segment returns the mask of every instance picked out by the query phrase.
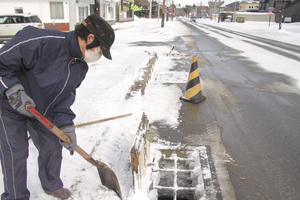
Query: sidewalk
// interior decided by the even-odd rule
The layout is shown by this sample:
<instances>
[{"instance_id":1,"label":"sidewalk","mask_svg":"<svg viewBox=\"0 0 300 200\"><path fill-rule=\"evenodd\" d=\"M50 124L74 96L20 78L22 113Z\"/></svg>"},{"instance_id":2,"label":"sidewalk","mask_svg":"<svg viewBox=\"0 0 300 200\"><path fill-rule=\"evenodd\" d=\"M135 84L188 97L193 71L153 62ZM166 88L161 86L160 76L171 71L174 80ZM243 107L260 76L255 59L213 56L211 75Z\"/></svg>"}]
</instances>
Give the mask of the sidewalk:
<instances>
[{"instance_id":1,"label":"sidewalk","mask_svg":"<svg viewBox=\"0 0 300 200\"><path fill-rule=\"evenodd\" d=\"M175 37L189 34L180 22L174 21L165 23L165 27L161 29L161 23L156 19L143 19L138 21L117 24L112 27L116 30L116 39L111 51L113 61L102 58L100 61L90 64L90 68L85 80L77 91L76 101L72 107L77 116L74 124L78 124L128 113L134 114L128 117L93 125L77 128L77 140L79 145L94 158L106 163L117 175L125 199L147 199L145 191L133 194L130 157L130 149L134 141L136 132L143 112L147 114L151 124L159 121L167 126L175 127L179 124L178 117L181 104L179 98L182 94L181 89L175 86L168 86L163 82L186 82L187 74L183 73L171 78L166 72L174 67L173 58L167 56L171 49ZM102 186L97 173L93 166L86 162L78 154L70 156L67 150L63 150L63 161L61 175L65 187L70 188L75 200L117 199L116 195ZM37 160L38 152L30 140L30 155L28 159L28 188L32 194L31 199L42 199L49 200L53 198L45 194L42 189L38 177ZM149 61L155 52L158 58L151 74L159 73L157 83L148 84L144 96L139 89L133 91L130 98L126 99L126 95L135 83L140 80ZM3 192L3 181L0 186Z\"/></svg>"}]
</instances>

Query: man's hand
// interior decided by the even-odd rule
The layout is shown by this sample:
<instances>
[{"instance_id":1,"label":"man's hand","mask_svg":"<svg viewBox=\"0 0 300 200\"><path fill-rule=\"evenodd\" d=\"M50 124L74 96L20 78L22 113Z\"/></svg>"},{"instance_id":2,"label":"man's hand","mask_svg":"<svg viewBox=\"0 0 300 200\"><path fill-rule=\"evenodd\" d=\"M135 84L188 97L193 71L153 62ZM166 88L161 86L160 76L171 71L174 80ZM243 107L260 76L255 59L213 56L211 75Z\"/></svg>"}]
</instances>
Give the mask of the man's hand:
<instances>
[{"instance_id":1,"label":"man's hand","mask_svg":"<svg viewBox=\"0 0 300 200\"><path fill-rule=\"evenodd\" d=\"M5 93L12 108L13 108L18 111L22 114L29 116L34 116L26 109L25 104L28 103L33 107L35 107L36 106L34 102L26 93L23 87L20 83L17 83L7 89L6 93Z\"/></svg>"},{"instance_id":2,"label":"man's hand","mask_svg":"<svg viewBox=\"0 0 300 200\"><path fill-rule=\"evenodd\" d=\"M75 129L76 128L72 125L70 126L68 126L60 128L61 131L65 134L71 139L71 143L66 143L61 140L59 140L62 146L69 150L71 155L73 155L74 152L76 148L77 144Z\"/></svg>"}]
</instances>

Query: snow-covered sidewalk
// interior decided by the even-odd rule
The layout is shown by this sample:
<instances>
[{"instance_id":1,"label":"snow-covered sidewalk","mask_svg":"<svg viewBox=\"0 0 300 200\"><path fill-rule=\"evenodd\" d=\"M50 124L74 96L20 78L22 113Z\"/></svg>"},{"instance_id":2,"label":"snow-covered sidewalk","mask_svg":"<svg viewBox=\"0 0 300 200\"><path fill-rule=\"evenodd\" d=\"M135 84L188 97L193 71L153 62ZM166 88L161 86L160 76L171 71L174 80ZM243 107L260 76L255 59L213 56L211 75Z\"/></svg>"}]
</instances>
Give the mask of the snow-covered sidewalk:
<instances>
[{"instance_id":1,"label":"snow-covered sidewalk","mask_svg":"<svg viewBox=\"0 0 300 200\"><path fill-rule=\"evenodd\" d=\"M130 113L131 116L97 124L76 128L78 145L94 158L105 163L116 173L125 199L146 199L146 193L133 194L130 155L130 151L143 112L146 112L151 122L162 121L171 126L177 126L178 111L181 105L178 96L182 95L179 88L171 89L161 83L154 85L143 97L139 90L133 92L129 99L125 98L134 83L142 78L143 73L149 61L153 57L153 53L157 54L158 59L155 64L155 68L160 71L168 71L172 66L171 58L166 56L172 47L167 44L177 36L184 34L186 28L178 20L166 24L164 29L160 27L160 23L157 19L151 20L144 19L136 21L114 25L116 39L111 51L113 61L102 58L98 61L90 65L88 74L77 92L76 103L71 107L77 116L75 123L77 124L115 116ZM65 187L69 188L73 194L73 199L83 200L110 199L118 199L116 194L102 186L96 168L87 162L77 154L70 156L68 150L63 150L63 161L61 175ZM44 193L40 185L38 174L37 162L38 152L30 140L30 145L29 149L30 153L28 160L28 188L31 193L31 199L42 199L49 200L54 198ZM0 182L1 194L3 190L3 182ZM146 43L141 45L138 43Z\"/></svg>"}]
</instances>

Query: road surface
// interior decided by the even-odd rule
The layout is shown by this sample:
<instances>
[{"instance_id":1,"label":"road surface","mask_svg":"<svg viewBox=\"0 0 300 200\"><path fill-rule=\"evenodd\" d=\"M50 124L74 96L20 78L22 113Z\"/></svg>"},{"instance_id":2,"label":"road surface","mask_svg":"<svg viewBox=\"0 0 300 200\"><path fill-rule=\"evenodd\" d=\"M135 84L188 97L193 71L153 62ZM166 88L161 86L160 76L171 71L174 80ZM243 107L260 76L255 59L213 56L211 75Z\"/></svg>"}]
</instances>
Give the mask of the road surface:
<instances>
[{"instance_id":1,"label":"road surface","mask_svg":"<svg viewBox=\"0 0 300 200\"><path fill-rule=\"evenodd\" d=\"M282 55L289 59L300 61L300 47L254 36L198 23L191 23L187 21L182 21L190 30L190 34L177 38L174 42L179 55L173 54L174 60L178 63L174 71L189 71L191 55L196 55L198 59L198 65L200 72L202 93L208 99L200 104L183 103L180 112L180 119L181 123L177 130L164 127L159 128L160 137L170 141L179 142L191 145L210 145L218 175L218 180L224 199L236 199L240 200L253 199L300 199L300 159L299 155L300 145L300 90L292 79L285 75L266 71L250 59L243 57L239 51L221 43L209 34L216 33L221 34L230 40L234 38L244 42L250 43L271 52L270 56ZM178 84L182 89L184 94L186 84Z\"/></svg>"}]
</instances>

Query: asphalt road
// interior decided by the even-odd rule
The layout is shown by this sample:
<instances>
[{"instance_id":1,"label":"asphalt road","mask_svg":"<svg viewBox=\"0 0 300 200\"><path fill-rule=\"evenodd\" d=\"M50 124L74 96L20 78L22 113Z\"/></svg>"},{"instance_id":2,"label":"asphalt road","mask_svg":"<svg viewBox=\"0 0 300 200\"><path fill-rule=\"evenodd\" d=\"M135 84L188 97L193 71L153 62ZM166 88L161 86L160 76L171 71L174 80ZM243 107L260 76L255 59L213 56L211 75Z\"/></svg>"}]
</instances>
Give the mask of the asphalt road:
<instances>
[{"instance_id":1,"label":"asphalt road","mask_svg":"<svg viewBox=\"0 0 300 200\"><path fill-rule=\"evenodd\" d=\"M174 42L180 55L172 55L177 63L176 71L189 71L191 55L197 55L201 79L202 93L208 99L200 104L183 103L180 113L180 119L181 123L177 130L161 127L159 131L160 137L172 141L180 142L191 145L211 145L213 157L218 175L218 179L222 193L224 199L236 199L240 200L255 199L300 199L300 159L299 155L300 145L300 89L293 86L294 81L285 75L267 72L259 68L257 64L245 58L236 50L224 45L209 35L208 31L217 32L231 39L232 34L255 41L260 41L269 44L260 46L275 54L280 54L292 59L300 61L299 56L300 47L271 40L266 40L253 36L200 24L195 25L201 28L199 29L184 21L191 34L177 38ZM178 84L184 92L186 84ZM292 50L296 53L288 53Z\"/></svg>"}]
</instances>

